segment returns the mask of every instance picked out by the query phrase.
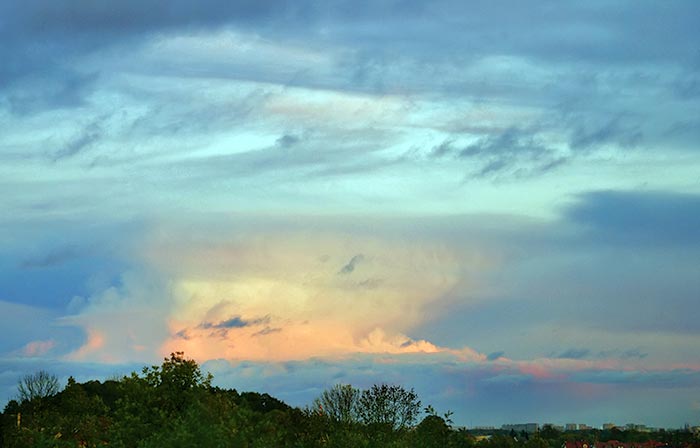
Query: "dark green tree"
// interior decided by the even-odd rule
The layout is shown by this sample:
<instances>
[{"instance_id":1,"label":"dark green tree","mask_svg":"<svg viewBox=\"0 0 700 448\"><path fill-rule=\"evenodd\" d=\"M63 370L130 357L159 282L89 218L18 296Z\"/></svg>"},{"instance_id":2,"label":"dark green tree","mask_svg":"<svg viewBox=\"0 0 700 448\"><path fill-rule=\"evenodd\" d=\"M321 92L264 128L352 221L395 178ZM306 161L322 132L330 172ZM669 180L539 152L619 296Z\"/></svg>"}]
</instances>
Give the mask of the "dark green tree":
<instances>
[{"instance_id":1,"label":"dark green tree","mask_svg":"<svg viewBox=\"0 0 700 448\"><path fill-rule=\"evenodd\" d=\"M453 448L471 448L475 446L476 442L475 438L464 428L459 428L459 429L451 431L450 437L449 446Z\"/></svg>"},{"instance_id":2,"label":"dark green tree","mask_svg":"<svg viewBox=\"0 0 700 448\"><path fill-rule=\"evenodd\" d=\"M287 404L266 393L250 392L245 392L240 394L240 401L253 411L263 413L267 413L276 410L286 411L290 408Z\"/></svg>"},{"instance_id":3,"label":"dark green tree","mask_svg":"<svg viewBox=\"0 0 700 448\"><path fill-rule=\"evenodd\" d=\"M538 435L535 435L535 436L528 438L528 440L524 443L523 447L526 448L549 448L550 444L544 439Z\"/></svg>"},{"instance_id":4,"label":"dark green tree","mask_svg":"<svg viewBox=\"0 0 700 448\"><path fill-rule=\"evenodd\" d=\"M313 408L326 415L333 421L346 425L356 423L359 419L359 407L361 394L360 390L355 388L348 384L337 384L332 387L322 392L320 396L315 399L313 403Z\"/></svg>"},{"instance_id":5,"label":"dark green tree","mask_svg":"<svg viewBox=\"0 0 700 448\"><path fill-rule=\"evenodd\" d=\"M478 447L487 448L514 448L516 445L516 441L512 436L503 434L494 434L491 438L480 441L477 445Z\"/></svg>"},{"instance_id":6,"label":"dark green tree","mask_svg":"<svg viewBox=\"0 0 700 448\"><path fill-rule=\"evenodd\" d=\"M161 408L167 412L181 412L193 400L194 396L211 387L212 374L203 374L195 360L185 358L183 352L171 353L170 358L165 358L162 365L143 369L143 379L148 386L156 390Z\"/></svg>"},{"instance_id":7,"label":"dark green tree","mask_svg":"<svg viewBox=\"0 0 700 448\"><path fill-rule=\"evenodd\" d=\"M121 397L115 404L115 423L110 429L112 445L120 447L130 447L139 445L146 435L150 435L149 440L161 441L166 446L165 440L182 430L183 421L192 424L196 420L192 414L191 408L196 406L210 393L212 376L202 373L197 363L193 360L185 358L183 352L177 352L164 359L162 366L145 367L140 375L133 373L120 381Z\"/></svg>"},{"instance_id":8,"label":"dark green tree","mask_svg":"<svg viewBox=\"0 0 700 448\"><path fill-rule=\"evenodd\" d=\"M361 421L368 425L379 425L386 426L392 430L400 430L408 428L414 424L420 412L420 400L413 389L408 390L399 385L375 384L369 389L362 392L359 401L359 416Z\"/></svg>"},{"instance_id":9,"label":"dark green tree","mask_svg":"<svg viewBox=\"0 0 700 448\"><path fill-rule=\"evenodd\" d=\"M545 424L542 428L540 432L540 437L547 440L558 440L563 433L550 424Z\"/></svg>"},{"instance_id":10,"label":"dark green tree","mask_svg":"<svg viewBox=\"0 0 700 448\"><path fill-rule=\"evenodd\" d=\"M426 448L442 448L448 446L451 431L446 421L441 417L434 414L426 416L417 426L415 429L414 438L414 445Z\"/></svg>"},{"instance_id":11,"label":"dark green tree","mask_svg":"<svg viewBox=\"0 0 700 448\"><path fill-rule=\"evenodd\" d=\"M107 443L106 435L107 429L111 423L109 416L109 410L98 395L89 395L84 389L82 385L77 383L71 376L65 389L55 397L53 405L57 412L50 418L54 421L45 423L46 427L51 423L55 425L55 439L66 442L74 446L81 446L90 447L101 446Z\"/></svg>"}]
</instances>

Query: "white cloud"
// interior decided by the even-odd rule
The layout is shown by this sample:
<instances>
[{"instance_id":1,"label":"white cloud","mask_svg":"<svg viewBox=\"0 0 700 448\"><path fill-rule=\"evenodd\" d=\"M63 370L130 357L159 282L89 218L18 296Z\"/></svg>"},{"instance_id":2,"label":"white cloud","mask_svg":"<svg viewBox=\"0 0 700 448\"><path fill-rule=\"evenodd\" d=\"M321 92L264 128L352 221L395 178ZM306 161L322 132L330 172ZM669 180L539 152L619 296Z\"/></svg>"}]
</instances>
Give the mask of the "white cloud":
<instances>
[{"instance_id":1,"label":"white cloud","mask_svg":"<svg viewBox=\"0 0 700 448\"><path fill-rule=\"evenodd\" d=\"M153 273L149 274L145 271L124 273L120 285L110 287L88 298L84 307L76 314L59 319L59 324L67 326L76 326L84 330L87 340L76 350L66 355L66 359L76 361L93 361L109 363L121 363L129 361L138 361L149 362L162 356L160 344L168 337L166 318L172 305L173 298L167 283Z\"/></svg>"}]
</instances>

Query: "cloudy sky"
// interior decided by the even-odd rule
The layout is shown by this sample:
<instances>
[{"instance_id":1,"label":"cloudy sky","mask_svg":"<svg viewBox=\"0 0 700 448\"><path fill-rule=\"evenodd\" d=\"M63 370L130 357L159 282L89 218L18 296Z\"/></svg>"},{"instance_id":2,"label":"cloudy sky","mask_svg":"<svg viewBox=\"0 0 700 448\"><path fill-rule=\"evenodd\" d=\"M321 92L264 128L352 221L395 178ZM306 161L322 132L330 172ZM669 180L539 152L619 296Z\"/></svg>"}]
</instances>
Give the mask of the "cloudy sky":
<instances>
[{"instance_id":1,"label":"cloudy sky","mask_svg":"<svg viewBox=\"0 0 700 448\"><path fill-rule=\"evenodd\" d=\"M13 396L19 376L41 368L82 380L114 377L159 361L171 351L183 351L213 373L217 385L267 392L303 407L324 388L339 382L365 387L381 381L414 387L424 401L442 412L453 409L458 425L498 425L509 422L641 423L671 427L700 422L700 4L695 1L541 2L500 1L324 0L158 1L11 0L0 3L0 392L0 406Z\"/></svg>"}]
</instances>

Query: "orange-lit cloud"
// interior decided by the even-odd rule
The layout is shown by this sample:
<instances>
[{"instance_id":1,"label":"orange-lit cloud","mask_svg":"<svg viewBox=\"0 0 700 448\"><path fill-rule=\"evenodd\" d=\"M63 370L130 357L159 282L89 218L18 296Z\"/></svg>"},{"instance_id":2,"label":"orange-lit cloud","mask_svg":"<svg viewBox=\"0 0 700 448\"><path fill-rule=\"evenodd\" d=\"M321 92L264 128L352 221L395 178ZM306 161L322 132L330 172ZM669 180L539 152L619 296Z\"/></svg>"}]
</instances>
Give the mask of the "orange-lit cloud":
<instances>
[{"instance_id":1,"label":"orange-lit cloud","mask_svg":"<svg viewBox=\"0 0 700 448\"><path fill-rule=\"evenodd\" d=\"M150 362L173 351L182 351L200 361L215 359L271 361L299 360L356 353L434 353L453 350L412 336L413 329L447 310L445 306L456 288L463 292L470 287L467 276L488 270L490 261L486 257L469 254L462 245L436 237L405 235L400 232L348 230L341 224L322 225L320 231L300 230L283 232L272 226L258 229L240 225L228 230L184 234L170 227L148 234L132 255L138 267L123 275L120 283L75 302L76 314L60 319L63 325L82 327L87 335L83 345L67 355L67 359L116 362L142 360ZM469 348L459 352L470 359L481 356Z\"/></svg>"},{"instance_id":2,"label":"orange-lit cloud","mask_svg":"<svg viewBox=\"0 0 700 448\"><path fill-rule=\"evenodd\" d=\"M459 253L438 242L372 239L349 235L274 234L256 236L224 244L186 248L176 255L171 253L175 248L156 249L150 254L155 263L164 265L177 279L178 299L174 305L168 322L171 336L163 345L163 352L182 350L198 359L224 358L229 359L286 360L352 353L388 353L435 352L443 350L428 341L414 340L408 336L412 327L424 321L426 308L439 301L460 281L459 270L464 267ZM484 269L476 264L473 269Z\"/></svg>"},{"instance_id":3,"label":"orange-lit cloud","mask_svg":"<svg viewBox=\"0 0 700 448\"><path fill-rule=\"evenodd\" d=\"M108 352L104 350L105 342L105 335L98 330L89 327L86 329L87 333L87 341L76 351L68 355L68 359L75 360L82 360L88 358L96 358L102 361L110 362L114 359Z\"/></svg>"},{"instance_id":4,"label":"orange-lit cloud","mask_svg":"<svg viewBox=\"0 0 700 448\"><path fill-rule=\"evenodd\" d=\"M468 346L442 346L429 338L418 337L420 327L430 319L442 319L457 299L460 305L488 296L477 282L503 262L498 251L485 251L456 237L430 233L398 231L350 229L336 223L318 225L318 231L307 230L313 225L258 227L242 224L229 229L182 233L171 227L147 234L134 257L143 268L125 273L120 284L86 297L75 315L61 319L62 324L82 327L86 333L84 345L66 356L71 360L116 362L131 361L151 362L174 351L181 351L201 362L216 359L274 362L330 357L336 358L354 354L397 355L419 354L462 363L485 363L496 369L504 367L533 378L552 379L571 372L632 368L664 368L645 358L619 359L614 349L609 356L595 354L585 359L555 358L539 355L511 359L503 354L494 359ZM535 342L552 336L549 328L531 327L528 337ZM568 335L594 342L606 336L601 331L579 335L570 331ZM627 346L643 345L641 340L630 340ZM27 353L43 349L39 345L26 348Z\"/></svg>"}]
</instances>

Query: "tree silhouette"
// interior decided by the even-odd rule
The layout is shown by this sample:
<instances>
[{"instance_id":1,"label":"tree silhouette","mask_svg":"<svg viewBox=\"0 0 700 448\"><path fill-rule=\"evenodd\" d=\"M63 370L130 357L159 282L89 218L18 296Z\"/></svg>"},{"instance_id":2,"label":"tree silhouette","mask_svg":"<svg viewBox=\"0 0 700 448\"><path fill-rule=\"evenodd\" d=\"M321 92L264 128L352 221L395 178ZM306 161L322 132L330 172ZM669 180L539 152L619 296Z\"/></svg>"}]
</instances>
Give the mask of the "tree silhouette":
<instances>
[{"instance_id":1,"label":"tree silhouette","mask_svg":"<svg viewBox=\"0 0 700 448\"><path fill-rule=\"evenodd\" d=\"M350 424L358 421L359 415L359 401L361 394L360 390L355 388L348 384L337 384L326 390L317 398L314 401L313 407L334 421L344 424Z\"/></svg>"},{"instance_id":2,"label":"tree silhouette","mask_svg":"<svg viewBox=\"0 0 700 448\"><path fill-rule=\"evenodd\" d=\"M435 414L430 414L425 417L417 426L415 430L414 439L417 445L423 448L441 448L447 446L451 431L449 426L443 418Z\"/></svg>"},{"instance_id":3,"label":"tree silhouette","mask_svg":"<svg viewBox=\"0 0 700 448\"><path fill-rule=\"evenodd\" d=\"M51 374L44 370L39 371L32 374L25 375L19 380L18 387L18 397L20 402L25 401L31 401L38 398L43 398L52 396L58 393L60 388L58 379L55 375Z\"/></svg>"},{"instance_id":4,"label":"tree silhouette","mask_svg":"<svg viewBox=\"0 0 700 448\"><path fill-rule=\"evenodd\" d=\"M420 402L417 395L413 389L407 390L401 386L384 384L380 385L375 384L369 389L363 391L359 401L359 415L361 420L366 424L371 425L376 424L388 426L391 430L399 430L404 429L414 424L420 411Z\"/></svg>"}]
</instances>

